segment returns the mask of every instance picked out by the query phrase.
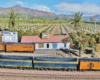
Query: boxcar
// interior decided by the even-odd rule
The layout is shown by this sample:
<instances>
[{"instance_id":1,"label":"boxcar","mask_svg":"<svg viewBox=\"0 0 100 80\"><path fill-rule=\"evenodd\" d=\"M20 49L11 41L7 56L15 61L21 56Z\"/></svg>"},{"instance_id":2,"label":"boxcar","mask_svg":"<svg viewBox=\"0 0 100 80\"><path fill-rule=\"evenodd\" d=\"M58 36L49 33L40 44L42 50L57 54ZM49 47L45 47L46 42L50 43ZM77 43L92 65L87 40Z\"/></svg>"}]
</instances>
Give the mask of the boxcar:
<instances>
[{"instance_id":1,"label":"boxcar","mask_svg":"<svg viewBox=\"0 0 100 80\"><path fill-rule=\"evenodd\" d=\"M34 52L35 49L34 45L36 44L32 43L6 43L6 52L11 52L18 51L22 52L21 51L25 52L23 51Z\"/></svg>"},{"instance_id":2,"label":"boxcar","mask_svg":"<svg viewBox=\"0 0 100 80\"><path fill-rule=\"evenodd\" d=\"M98 58L83 58L79 59L79 70L100 70L100 59Z\"/></svg>"},{"instance_id":3,"label":"boxcar","mask_svg":"<svg viewBox=\"0 0 100 80\"><path fill-rule=\"evenodd\" d=\"M1 42L0 43L0 52L4 52L5 50L5 43Z\"/></svg>"},{"instance_id":4,"label":"boxcar","mask_svg":"<svg viewBox=\"0 0 100 80\"><path fill-rule=\"evenodd\" d=\"M33 62L32 64L33 60L33 57L29 56L30 57L26 56L20 56L6 55L0 55L0 67L3 68L3 67L6 68L4 67L11 68L23 68L21 69L28 68L33 68Z\"/></svg>"},{"instance_id":5,"label":"boxcar","mask_svg":"<svg viewBox=\"0 0 100 80\"><path fill-rule=\"evenodd\" d=\"M34 68L37 69L56 69L59 70L57 69L64 70L77 70L77 58L69 58L55 57L34 57Z\"/></svg>"}]
</instances>

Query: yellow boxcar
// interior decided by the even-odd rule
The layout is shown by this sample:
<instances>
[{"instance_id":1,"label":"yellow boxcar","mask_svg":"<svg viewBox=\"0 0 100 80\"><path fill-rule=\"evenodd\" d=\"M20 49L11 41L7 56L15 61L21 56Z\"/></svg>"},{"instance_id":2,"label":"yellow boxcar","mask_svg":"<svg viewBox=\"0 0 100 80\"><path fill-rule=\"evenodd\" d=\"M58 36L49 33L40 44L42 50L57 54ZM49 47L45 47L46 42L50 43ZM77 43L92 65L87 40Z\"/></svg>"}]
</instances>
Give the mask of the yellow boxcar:
<instances>
[{"instance_id":1,"label":"yellow boxcar","mask_svg":"<svg viewBox=\"0 0 100 80\"><path fill-rule=\"evenodd\" d=\"M100 70L100 59L98 58L83 58L78 61L80 62L79 65L80 63L79 67L80 65L79 70Z\"/></svg>"},{"instance_id":2,"label":"yellow boxcar","mask_svg":"<svg viewBox=\"0 0 100 80\"><path fill-rule=\"evenodd\" d=\"M2 42L1 37L1 33L0 36L0 42Z\"/></svg>"},{"instance_id":3,"label":"yellow boxcar","mask_svg":"<svg viewBox=\"0 0 100 80\"><path fill-rule=\"evenodd\" d=\"M4 52L5 50L5 43L1 42L0 43L0 52Z\"/></svg>"},{"instance_id":4,"label":"yellow boxcar","mask_svg":"<svg viewBox=\"0 0 100 80\"><path fill-rule=\"evenodd\" d=\"M36 44L32 43L6 43L6 52L11 52L18 51L22 52L20 51L24 52L25 51L31 52L34 52L35 48L34 45Z\"/></svg>"}]
</instances>

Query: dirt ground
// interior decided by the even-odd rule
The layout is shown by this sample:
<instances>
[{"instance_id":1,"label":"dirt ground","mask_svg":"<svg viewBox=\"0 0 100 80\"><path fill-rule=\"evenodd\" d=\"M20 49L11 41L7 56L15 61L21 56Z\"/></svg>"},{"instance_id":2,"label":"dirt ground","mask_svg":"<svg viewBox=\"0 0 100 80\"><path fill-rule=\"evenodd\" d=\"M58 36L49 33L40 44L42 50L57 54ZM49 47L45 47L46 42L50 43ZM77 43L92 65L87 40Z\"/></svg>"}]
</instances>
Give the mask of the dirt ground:
<instances>
[{"instance_id":1,"label":"dirt ground","mask_svg":"<svg viewBox=\"0 0 100 80\"><path fill-rule=\"evenodd\" d=\"M70 57L79 58L79 50L74 48L71 48L69 52L69 50L44 50L46 51L40 50L33 52L35 53L23 52L18 53L20 52L5 53L7 52L0 52L0 54L7 55L13 55L26 56L34 56L32 57L38 56L51 57L67 57L65 58ZM87 48L85 49L92 50L93 50L92 53L87 53L84 51L82 51L82 56L80 57L89 57L90 58L95 54L93 53L98 54L94 52L93 48ZM98 57L100 57L99 55Z\"/></svg>"}]
</instances>

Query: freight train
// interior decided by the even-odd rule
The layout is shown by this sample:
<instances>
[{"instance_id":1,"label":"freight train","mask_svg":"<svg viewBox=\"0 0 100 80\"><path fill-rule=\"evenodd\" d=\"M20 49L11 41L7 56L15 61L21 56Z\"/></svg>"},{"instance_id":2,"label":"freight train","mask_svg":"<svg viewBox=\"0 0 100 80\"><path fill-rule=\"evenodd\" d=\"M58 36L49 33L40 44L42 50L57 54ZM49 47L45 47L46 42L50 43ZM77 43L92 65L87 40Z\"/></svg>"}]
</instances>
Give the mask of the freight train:
<instances>
[{"instance_id":1,"label":"freight train","mask_svg":"<svg viewBox=\"0 0 100 80\"><path fill-rule=\"evenodd\" d=\"M34 57L34 58L31 56L21 56L5 55L0 55L0 68L11 68L26 69L32 69L47 70L59 70L70 71L77 70L81 71L88 70L100 70L100 59L98 58L79 58L81 59L74 58L70 58L54 57Z\"/></svg>"},{"instance_id":2,"label":"freight train","mask_svg":"<svg viewBox=\"0 0 100 80\"><path fill-rule=\"evenodd\" d=\"M6 43L0 42L0 52L16 52L14 51L21 52L34 52L35 48L35 43L14 43L8 42Z\"/></svg>"}]
</instances>

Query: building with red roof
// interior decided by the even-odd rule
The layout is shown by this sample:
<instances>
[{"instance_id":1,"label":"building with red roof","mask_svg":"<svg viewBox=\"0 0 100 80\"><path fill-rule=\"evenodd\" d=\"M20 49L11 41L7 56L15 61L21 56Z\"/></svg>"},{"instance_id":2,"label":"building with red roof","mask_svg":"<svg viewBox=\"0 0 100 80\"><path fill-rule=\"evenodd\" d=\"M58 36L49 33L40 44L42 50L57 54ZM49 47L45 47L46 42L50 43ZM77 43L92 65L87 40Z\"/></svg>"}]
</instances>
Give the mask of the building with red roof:
<instances>
[{"instance_id":1,"label":"building with red roof","mask_svg":"<svg viewBox=\"0 0 100 80\"><path fill-rule=\"evenodd\" d=\"M57 35L49 36L49 34L47 33L42 33L41 37L39 36L22 36L21 38L21 42L24 43L30 43L34 42L35 44L35 50L37 50L41 49L39 50L44 49L44 50L47 49L69 49L70 45L70 42L62 42L62 39L69 37L69 35Z\"/></svg>"}]
</instances>

